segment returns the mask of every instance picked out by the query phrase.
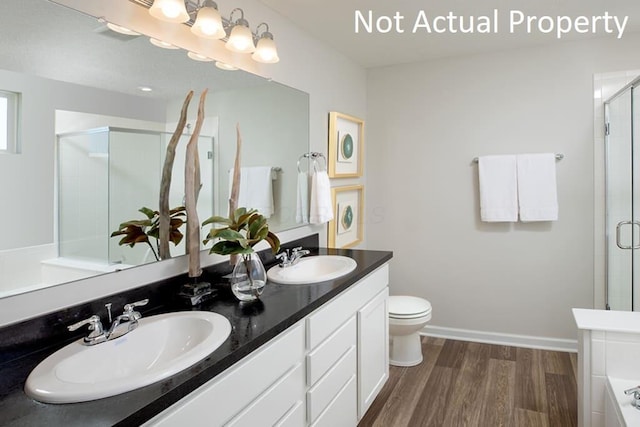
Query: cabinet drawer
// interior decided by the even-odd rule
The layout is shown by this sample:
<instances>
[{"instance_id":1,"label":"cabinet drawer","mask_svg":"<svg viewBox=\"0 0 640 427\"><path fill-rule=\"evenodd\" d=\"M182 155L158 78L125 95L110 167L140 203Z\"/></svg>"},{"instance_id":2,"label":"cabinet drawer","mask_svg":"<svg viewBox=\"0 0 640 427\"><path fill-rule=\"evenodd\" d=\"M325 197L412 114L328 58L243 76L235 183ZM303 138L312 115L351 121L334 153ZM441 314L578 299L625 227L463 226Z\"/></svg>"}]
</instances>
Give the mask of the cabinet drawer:
<instances>
[{"instance_id":1,"label":"cabinet drawer","mask_svg":"<svg viewBox=\"0 0 640 427\"><path fill-rule=\"evenodd\" d=\"M363 304L372 298L388 285L389 271L388 264L385 264L367 276L325 305L317 310L308 317L306 321L307 333L307 348L311 350L328 337L334 331L347 321Z\"/></svg>"},{"instance_id":2,"label":"cabinet drawer","mask_svg":"<svg viewBox=\"0 0 640 427\"><path fill-rule=\"evenodd\" d=\"M276 423L276 427L298 427L306 425L306 406L302 400L301 400L280 420Z\"/></svg>"},{"instance_id":3,"label":"cabinet drawer","mask_svg":"<svg viewBox=\"0 0 640 427\"><path fill-rule=\"evenodd\" d=\"M310 427L352 427L357 425L356 384L356 377L354 374L340 391L333 401L332 400L327 408L314 423Z\"/></svg>"},{"instance_id":4,"label":"cabinet drawer","mask_svg":"<svg viewBox=\"0 0 640 427\"><path fill-rule=\"evenodd\" d=\"M273 426L291 410L297 405L302 404L302 396L304 395L305 383L303 364L300 363L280 379L227 425L235 427L254 427L260 425L269 426Z\"/></svg>"},{"instance_id":5,"label":"cabinet drawer","mask_svg":"<svg viewBox=\"0 0 640 427\"><path fill-rule=\"evenodd\" d=\"M356 317L352 315L352 318L335 332L314 350L307 355L307 384L310 386L314 385L347 351L350 347L356 344L356 335L357 331L356 322Z\"/></svg>"},{"instance_id":6,"label":"cabinet drawer","mask_svg":"<svg viewBox=\"0 0 640 427\"><path fill-rule=\"evenodd\" d=\"M192 427L203 426L209 427L223 425L275 383L292 368L303 360L304 350L304 328L298 323L280 336L262 347L193 392L151 420L145 425L162 426L188 425Z\"/></svg>"},{"instance_id":7,"label":"cabinet drawer","mask_svg":"<svg viewBox=\"0 0 640 427\"><path fill-rule=\"evenodd\" d=\"M331 402L341 391L350 378L354 377L356 372L356 358L357 352L354 344L349 349L331 369L307 393L308 416L310 422L314 422L319 415L328 407ZM351 397L354 407L357 407L356 391Z\"/></svg>"}]
</instances>

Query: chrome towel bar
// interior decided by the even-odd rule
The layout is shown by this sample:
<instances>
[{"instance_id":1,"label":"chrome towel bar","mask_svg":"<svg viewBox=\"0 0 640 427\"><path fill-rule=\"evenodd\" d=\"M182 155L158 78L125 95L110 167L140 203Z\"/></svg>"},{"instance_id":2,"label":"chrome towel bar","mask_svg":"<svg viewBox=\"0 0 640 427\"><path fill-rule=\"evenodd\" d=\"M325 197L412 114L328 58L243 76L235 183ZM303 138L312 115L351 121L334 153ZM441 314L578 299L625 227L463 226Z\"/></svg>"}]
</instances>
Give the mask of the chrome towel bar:
<instances>
[{"instance_id":1,"label":"chrome towel bar","mask_svg":"<svg viewBox=\"0 0 640 427\"><path fill-rule=\"evenodd\" d=\"M557 161L562 160L564 158L564 154L558 153L554 155ZM478 163L479 159L480 158L476 157L472 159L473 163Z\"/></svg>"}]
</instances>

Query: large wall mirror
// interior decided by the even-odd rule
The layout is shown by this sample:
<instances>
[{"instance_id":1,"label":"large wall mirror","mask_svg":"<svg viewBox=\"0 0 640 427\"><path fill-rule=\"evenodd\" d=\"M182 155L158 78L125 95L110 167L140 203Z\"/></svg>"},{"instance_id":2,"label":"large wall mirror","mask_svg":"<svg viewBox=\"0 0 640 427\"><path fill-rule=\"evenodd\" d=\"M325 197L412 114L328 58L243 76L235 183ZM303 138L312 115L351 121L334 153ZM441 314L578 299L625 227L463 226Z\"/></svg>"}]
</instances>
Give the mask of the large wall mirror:
<instances>
[{"instance_id":1,"label":"large wall mirror","mask_svg":"<svg viewBox=\"0 0 640 427\"><path fill-rule=\"evenodd\" d=\"M244 71L220 71L212 63L198 62L188 58L183 50L166 50L153 46L145 36L125 36L109 30L100 20L45 0L3 0L3 9L11 12L0 14L0 91L18 94L19 132L18 144L0 150L0 223L4 224L0 240L0 298L95 275L156 261L155 255L146 246L118 246L118 239L108 237L123 221L145 218L138 210L143 206L157 210L160 176L166 145L178 120L183 101L189 89L195 92L189 111L188 124L195 124L198 97L204 88L209 90L199 142L203 182L198 207L200 221L213 214L226 215L230 173L236 149L236 123L240 125L243 140L242 166L271 170L270 176L256 185L265 185L272 191L273 211L268 222L276 232L298 227L295 221L297 159L309 150L309 95ZM188 126L180 143L174 166L171 199L172 206L182 205L184 161L180 154L190 136ZM185 250L179 245L172 248L172 256L180 256Z\"/></svg>"}]
</instances>

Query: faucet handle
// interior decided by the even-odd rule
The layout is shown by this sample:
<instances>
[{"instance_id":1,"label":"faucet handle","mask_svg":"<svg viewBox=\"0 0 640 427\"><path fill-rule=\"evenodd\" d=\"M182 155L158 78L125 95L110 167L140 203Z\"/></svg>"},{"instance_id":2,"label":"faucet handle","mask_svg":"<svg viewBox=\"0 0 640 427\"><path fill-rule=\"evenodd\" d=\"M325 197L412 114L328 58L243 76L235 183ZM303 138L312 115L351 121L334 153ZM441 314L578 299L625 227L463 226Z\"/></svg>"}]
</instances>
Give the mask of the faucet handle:
<instances>
[{"instance_id":1,"label":"faucet handle","mask_svg":"<svg viewBox=\"0 0 640 427\"><path fill-rule=\"evenodd\" d=\"M135 302L126 304L124 307L124 312L128 313L134 311L132 310L136 307L147 305L149 301L149 299L145 299Z\"/></svg>"},{"instance_id":2,"label":"faucet handle","mask_svg":"<svg viewBox=\"0 0 640 427\"><path fill-rule=\"evenodd\" d=\"M634 399L631 403L631 405L637 409L640 409L640 385L626 390L624 390L625 395L632 395L633 399Z\"/></svg>"},{"instance_id":3,"label":"faucet handle","mask_svg":"<svg viewBox=\"0 0 640 427\"><path fill-rule=\"evenodd\" d=\"M300 251L302 250L302 246L298 246L300 247L296 247L292 249L292 253L295 254Z\"/></svg>"},{"instance_id":4,"label":"faucet handle","mask_svg":"<svg viewBox=\"0 0 640 427\"><path fill-rule=\"evenodd\" d=\"M124 315L128 315L130 321L136 321L142 317L142 316L138 311L134 311L134 308L137 307L146 305L149 301L149 299L146 299L127 304L124 307Z\"/></svg>"},{"instance_id":5,"label":"faucet handle","mask_svg":"<svg viewBox=\"0 0 640 427\"><path fill-rule=\"evenodd\" d=\"M626 395L630 395L633 394L635 399L640 399L640 385L626 390L624 390L624 394Z\"/></svg>"},{"instance_id":6,"label":"faucet handle","mask_svg":"<svg viewBox=\"0 0 640 427\"><path fill-rule=\"evenodd\" d=\"M83 320L73 324L67 327L69 331L74 331L85 325L89 324L89 330L92 331L87 338L92 338L103 334L103 328L101 323L100 316L94 315L89 318Z\"/></svg>"},{"instance_id":7,"label":"faucet handle","mask_svg":"<svg viewBox=\"0 0 640 427\"><path fill-rule=\"evenodd\" d=\"M280 260L284 262L287 262L289 257L289 251L290 250L286 249L276 255L275 254L275 258Z\"/></svg>"}]
</instances>

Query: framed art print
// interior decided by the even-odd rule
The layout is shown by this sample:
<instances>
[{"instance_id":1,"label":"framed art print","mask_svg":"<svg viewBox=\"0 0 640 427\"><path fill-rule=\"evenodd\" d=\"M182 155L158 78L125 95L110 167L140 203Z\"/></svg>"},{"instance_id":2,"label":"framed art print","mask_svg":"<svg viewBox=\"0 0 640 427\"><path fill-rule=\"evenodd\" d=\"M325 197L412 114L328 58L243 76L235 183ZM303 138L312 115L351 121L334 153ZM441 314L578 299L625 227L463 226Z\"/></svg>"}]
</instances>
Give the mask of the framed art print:
<instances>
[{"instance_id":1,"label":"framed art print","mask_svg":"<svg viewBox=\"0 0 640 427\"><path fill-rule=\"evenodd\" d=\"M337 248L347 248L352 247L360 243L363 238L363 219L364 189L363 185L351 185L353 186L332 187L332 197L334 213L334 219L329 222L328 241L328 247Z\"/></svg>"},{"instance_id":2,"label":"framed art print","mask_svg":"<svg viewBox=\"0 0 640 427\"><path fill-rule=\"evenodd\" d=\"M328 173L331 178L340 178L361 177L363 168L364 121L360 119L344 114L336 112L330 112L329 119L329 158Z\"/></svg>"}]
</instances>

